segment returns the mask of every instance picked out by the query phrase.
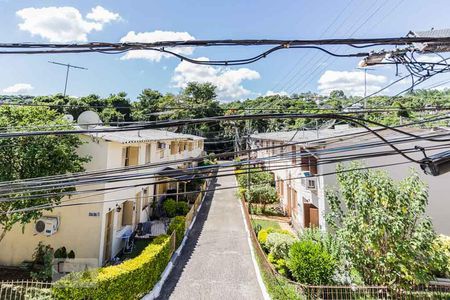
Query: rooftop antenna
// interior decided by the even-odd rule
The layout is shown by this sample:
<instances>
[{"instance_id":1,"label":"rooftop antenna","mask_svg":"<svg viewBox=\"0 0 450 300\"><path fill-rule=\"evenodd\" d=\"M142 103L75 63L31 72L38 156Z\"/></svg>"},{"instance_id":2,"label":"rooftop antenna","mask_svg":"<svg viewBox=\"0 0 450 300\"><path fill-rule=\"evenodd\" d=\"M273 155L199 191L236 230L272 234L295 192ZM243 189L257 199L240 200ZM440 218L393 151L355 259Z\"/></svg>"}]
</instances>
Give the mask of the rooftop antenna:
<instances>
[{"instance_id":1,"label":"rooftop antenna","mask_svg":"<svg viewBox=\"0 0 450 300\"><path fill-rule=\"evenodd\" d=\"M89 70L88 69L83 67L71 65L69 64L65 64L57 62L52 61L48 61L49 63L66 67L67 68L66 73L65 83L63 96L65 97L66 95L68 80L69 72L70 68L85 70Z\"/></svg>"}]
</instances>

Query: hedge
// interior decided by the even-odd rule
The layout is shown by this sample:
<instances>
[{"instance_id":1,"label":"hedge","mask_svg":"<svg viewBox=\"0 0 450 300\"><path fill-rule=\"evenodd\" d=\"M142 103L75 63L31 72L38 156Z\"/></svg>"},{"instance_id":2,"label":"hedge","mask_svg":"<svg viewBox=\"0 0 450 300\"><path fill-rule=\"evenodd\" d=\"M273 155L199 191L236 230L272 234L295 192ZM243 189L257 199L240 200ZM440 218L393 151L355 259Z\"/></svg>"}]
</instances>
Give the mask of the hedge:
<instances>
[{"instance_id":1,"label":"hedge","mask_svg":"<svg viewBox=\"0 0 450 300\"><path fill-rule=\"evenodd\" d=\"M141 254L133 259L128 260L118 265L104 267L97 270L74 273L68 275L55 283L52 289L53 298L59 299L139 299L153 288L160 278L170 259L170 240L169 236L165 235L157 238L143 250Z\"/></svg>"},{"instance_id":2,"label":"hedge","mask_svg":"<svg viewBox=\"0 0 450 300\"><path fill-rule=\"evenodd\" d=\"M183 216L177 216L172 219L170 224L169 225L167 233L171 235L173 231L176 231L176 247L178 248L182 241L183 240L186 228L186 218Z\"/></svg>"}]
</instances>

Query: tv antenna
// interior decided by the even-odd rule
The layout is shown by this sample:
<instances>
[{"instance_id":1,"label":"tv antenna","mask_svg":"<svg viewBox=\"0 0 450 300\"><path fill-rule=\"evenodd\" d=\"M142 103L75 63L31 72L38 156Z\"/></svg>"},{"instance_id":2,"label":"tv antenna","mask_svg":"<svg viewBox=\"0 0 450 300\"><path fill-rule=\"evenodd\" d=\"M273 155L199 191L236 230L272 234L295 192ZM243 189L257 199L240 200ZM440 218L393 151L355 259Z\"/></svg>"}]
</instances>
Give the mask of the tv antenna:
<instances>
[{"instance_id":1,"label":"tv antenna","mask_svg":"<svg viewBox=\"0 0 450 300\"><path fill-rule=\"evenodd\" d=\"M65 97L66 95L66 93L68 81L69 72L70 68L76 69L87 70L89 69L83 67L67 64L65 64L57 62L52 61L48 61L49 63L66 67L67 68L66 73L65 83L63 96Z\"/></svg>"}]
</instances>

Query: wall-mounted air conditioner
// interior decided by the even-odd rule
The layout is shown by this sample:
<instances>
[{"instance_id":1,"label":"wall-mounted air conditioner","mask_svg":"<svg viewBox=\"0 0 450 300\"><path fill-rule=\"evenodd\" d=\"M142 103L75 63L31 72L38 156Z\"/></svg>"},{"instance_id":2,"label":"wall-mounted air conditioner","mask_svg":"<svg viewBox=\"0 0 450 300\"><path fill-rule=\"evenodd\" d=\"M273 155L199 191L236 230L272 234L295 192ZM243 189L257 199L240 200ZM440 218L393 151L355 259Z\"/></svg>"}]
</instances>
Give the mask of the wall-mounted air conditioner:
<instances>
[{"instance_id":1,"label":"wall-mounted air conditioner","mask_svg":"<svg viewBox=\"0 0 450 300\"><path fill-rule=\"evenodd\" d=\"M35 233L43 235L50 236L56 233L58 229L60 222L58 217L42 217L36 221L35 224L34 229L35 227Z\"/></svg>"}]
</instances>

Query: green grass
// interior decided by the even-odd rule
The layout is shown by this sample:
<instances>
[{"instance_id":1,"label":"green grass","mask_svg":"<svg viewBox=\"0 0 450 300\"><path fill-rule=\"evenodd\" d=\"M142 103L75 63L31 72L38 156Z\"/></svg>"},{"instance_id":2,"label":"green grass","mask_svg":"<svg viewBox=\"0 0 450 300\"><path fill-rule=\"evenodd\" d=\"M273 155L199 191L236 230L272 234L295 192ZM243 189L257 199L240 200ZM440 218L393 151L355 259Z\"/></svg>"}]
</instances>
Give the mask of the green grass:
<instances>
[{"instance_id":1,"label":"green grass","mask_svg":"<svg viewBox=\"0 0 450 300\"><path fill-rule=\"evenodd\" d=\"M269 220L252 219L252 226L255 227L255 226L260 225L262 230L263 229L270 228L281 229L281 228L278 222Z\"/></svg>"}]
</instances>

